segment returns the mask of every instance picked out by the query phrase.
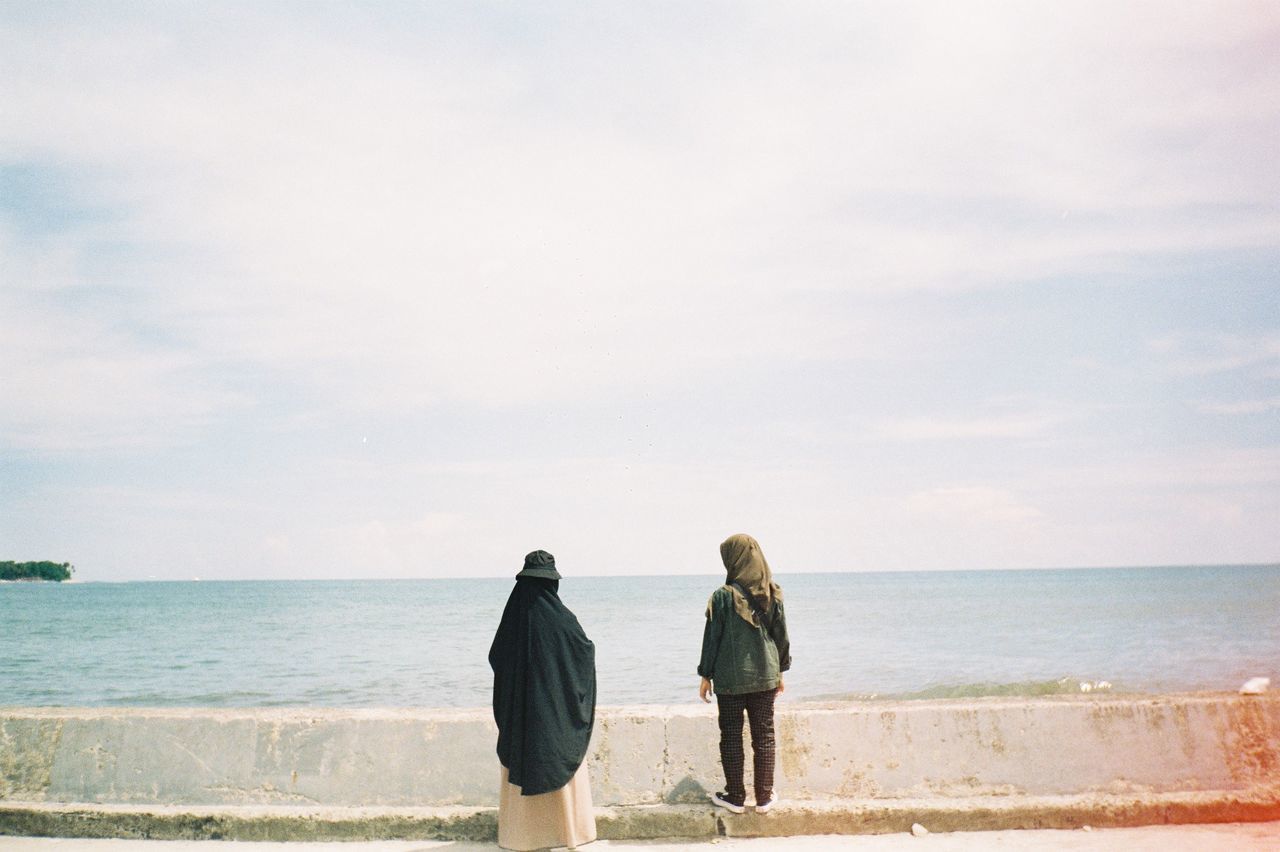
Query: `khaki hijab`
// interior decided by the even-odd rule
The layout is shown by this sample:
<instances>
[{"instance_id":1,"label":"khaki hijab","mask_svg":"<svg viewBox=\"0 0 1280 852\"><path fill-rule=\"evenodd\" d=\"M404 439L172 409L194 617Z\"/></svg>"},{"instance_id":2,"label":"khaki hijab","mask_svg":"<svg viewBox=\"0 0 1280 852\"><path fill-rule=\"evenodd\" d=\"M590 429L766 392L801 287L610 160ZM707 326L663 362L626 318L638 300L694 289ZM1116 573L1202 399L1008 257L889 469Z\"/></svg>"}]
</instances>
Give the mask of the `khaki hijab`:
<instances>
[{"instance_id":1,"label":"khaki hijab","mask_svg":"<svg viewBox=\"0 0 1280 852\"><path fill-rule=\"evenodd\" d=\"M725 540L720 546L720 551L726 571L726 586L733 593L735 612L753 626L759 625L750 603L732 583L736 582L748 590L766 614L771 613L774 601L782 600L782 590L772 579L771 571L758 543L754 538L745 534L736 534Z\"/></svg>"}]
</instances>

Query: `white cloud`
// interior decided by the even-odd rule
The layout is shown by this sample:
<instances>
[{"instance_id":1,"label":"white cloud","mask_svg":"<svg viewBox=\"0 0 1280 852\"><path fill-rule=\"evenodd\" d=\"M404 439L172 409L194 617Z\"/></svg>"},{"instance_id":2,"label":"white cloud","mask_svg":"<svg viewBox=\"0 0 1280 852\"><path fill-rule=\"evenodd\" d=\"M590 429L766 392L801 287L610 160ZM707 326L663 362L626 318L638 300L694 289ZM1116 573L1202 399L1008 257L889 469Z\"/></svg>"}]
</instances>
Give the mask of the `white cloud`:
<instances>
[{"instance_id":1,"label":"white cloud","mask_svg":"<svg viewBox=\"0 0 1280 852\"><path fill-rule=\"evenodd\" d=\"M1121 457L1082 461L1068 466L1049 466L1038 474L1043 487L1049 489L1070 489L1082 494L1092 491L1126 492L1153 489L1181 491L1190 494L1224 490L1236 490L1264 494L1280 495L1280 447L1235 448L1211 446L1210 447L1160 451L1151 448L1110 452Z\"/></svg>"},{"instance_id":2,"label":"white cloud","mask_svg":"<svg viewBox=\"0 0 1280 852\"><path fill-rule=\"evenodd\" d=\"M1230 403L1211 402L1205 401L1197 404L1197 409L1206 413L1230 415L1241 415L1265 413L1280 410L1280 397L1272 397L1274 398L1246 400Z\"/></svg>"},{"instance_id":3,"label":"white cloud","mask_svg":"<svg viewBox=\"0 0 1280 852\"><path fill-rule=\"evenodd\" d=\"M910 495L905 502L910 510L932 519L939 519L951 522L959 521L972 524L989 523L1019 523L1040 519L1044 515L1039 509L1025 504L1007 490L988 486L952 486L936 488Z\"/></svg>"},{"instance_id":4,"label":"white cloud","mask_svg":"<svg viewBox=\"0 0 1280 852\"><path fill-rule=\"evenodd\" d=\"M206 37L172 34L168 18L10 32L3 40L6 121L0 147L9 161L51 159L95 172L85 187L122 212L116 237L195 251L153 271L143 309L180 323L210 358L260 363L309 378L321 393L376 407L463 398L489 404L577 394L619 383L677 382L690 364L729 365L747 358L796 360L833 355L849 340L845 318L812 312L796 292L971 287L1090 269L1115 254L1273 244L1276 215L1228 210L1269 202L1280 188L1271 168L1227 184L1246 162L1269 163L1245 139L1226 160L1153 144L1152 133L1252 128L1268 121L1270 75L1237 67L1232 88L1200 76L1200 65L1230 57L1275 34L1270 15L1205 5L1172 16L1154 7L1031 9L1015 4L960 11L945 5L742 12L745 45L730 17L699 46L700 66L643 29L646 66L602 65L598 80L548 75L592 62L591 52L561 60L434 41L413 51L364 44L336 27L301 29L267 11L241 9L219 17ZM624 92L641 92L655 127L634 127L608 108ZM1223 212L1211 224L1176 212L1195 204L1217 204ZM1098 215L1094 223L1063 226L1062 212ZM1186 66L1188 43L1205 58ZM1123 33L1127 50L1109 48Z\"/></svg>"},{"instance_id":5,"label":"white cloud","mask_svg":"<svg viewBox=\"0 0 1280 852\"><path fill-rule=\"evenodd\" d=\"M704 569L686 555L744 528L806 567L944 567L1100 561L1108 546L1141 559L1173 518L1258 519L1277 480L1270 450L1180 455L1177 449L1079 465L1051 456L1033 474L965 468L965 455L1057 439L1076 421L1101 452L1128 452L1075 413L1106 403L1094 397L1063 402L1016 369L975 380L952 368L956 339L914 298L967 307L945 321L966 327L989 320L982 294L1022 288L1032 303L1040 280L1108 282L1190 252L1275 251L1280 225L1274 143L1280 119L1280 11L1256 4L982 5L906 3L644 11L512 8L522 26L497 26L469 6L444 26L435 7L330 7L301 26L284 7L220 6L192 21L188 11L45 7L0 13L0 164L57 175L56 200L103 214L49 224L21 204L0 206L0 394L0 429L9 448L96 452L194 446L226 424L316 441L243 493L235 471L199 493L72 500L85 513L103 512L135 541L148 540L148 514L163 518L170 553L226 541L284 574L484 572L539 542L564 542L593 573ZM448 466L416 444L391 467L350 469L309 427L348 416L431 431L437 412L581 405L604 395L665 400L671 453L660 461L586 448ZM1198 335L1174 328L1149 353L1171 376L1276 375L1280 359L1274 329L1234 334L1209 328ZM797 399L784 434L764 424L750 435L716 427L717 458L700 458L706 411L752 389L756 375L802 376L821 369L840 376L821 385L848 400ZM960 409L955 399L896 400L897 388L946 383L952 376L1013 398ZM1154 484L1198 490L1129 520L1141 536L1109 525L1132 494ZM1267 389L1238 398L1204 387L1184 394L1223 414L1273 410ZM152 557L118 537L81 543L118 569ZM1113 363L1102 350L1062 353L1079 366ZM518 424L491 438L505 452L520 440ZM1263 553L1266 542L1242 537L1237 553ZM212 468L225 446L193 453ZM1048 493L1056 482L1073 490L1065 503ZM1209 520L1195 534L1221 547ZM880 380L857 384L872 363Z\"/></svg>"},{"instance_id":6,"label":"white cloud","mask_svg":"<svg viewBox=\"0 0 1280 852\"><path fill-rule=\"evenodd\" d=\"M1179 376L1202 376L1253 368L1274 368L1280 364L1280 334L1268 333L1252 336L1240 335L1204 334L1162 338L1150 341L1147 348L1163 357L1165 367L1171 374Z\"/></svg>"},{"instance_id":7,"label":"white cloud","mask_svg":"<svg viewBox=\"0 0 1280 852\"><path fill-rule=\"evenodd\" d=\"M41 450L88 450L168 446L189 441L200 427L246 403L242 396L211 383L207 375L208 356L192 347L144 344L123 329L129 318L108 313L69 309L67 300L59 294L69 288L86 286L75 269L88 261L89 249L77 240L59 240L48 251L27 251L11 233L0 230L0 266L6 278L0 284L0 315L5 323L0 339L0 397L8 401L0 410L0 435L12 447Z\"/></svg>"},{"instance_id":8,"label":"white cloud","mask_svg":"<svg viewBox=\"0 0 1280 852\"><path fill-rule=\"evenodd\" d=\"M927 417L907 418L882 422L872 430L873 437L901 441L945 441L995 439L1023 439L1044 436L1057 423L1059 418L1040 413L1030 413L986 417L945 419Z\"/></svg>"}]
</instances>

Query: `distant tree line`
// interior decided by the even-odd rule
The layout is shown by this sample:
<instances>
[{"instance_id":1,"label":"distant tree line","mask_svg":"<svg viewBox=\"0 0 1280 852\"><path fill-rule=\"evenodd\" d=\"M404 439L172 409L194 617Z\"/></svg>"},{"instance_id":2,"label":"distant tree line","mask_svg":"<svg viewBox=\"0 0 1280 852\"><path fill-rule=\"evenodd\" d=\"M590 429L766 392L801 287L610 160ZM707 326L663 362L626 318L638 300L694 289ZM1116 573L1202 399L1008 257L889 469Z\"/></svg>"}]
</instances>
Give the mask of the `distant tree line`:
<instances>
[{"instance_id":1,"label":"distant tree line","mask_svg":"<svg viewBox=\"0 0 1280 852\"><path fill-rule=\"evenodd\" d=\"M0 580L41 580L61 582L70 579L75 567L68 563L57 563L49 561L27 562L0 561Z\"/></svg>"}]
</instances>

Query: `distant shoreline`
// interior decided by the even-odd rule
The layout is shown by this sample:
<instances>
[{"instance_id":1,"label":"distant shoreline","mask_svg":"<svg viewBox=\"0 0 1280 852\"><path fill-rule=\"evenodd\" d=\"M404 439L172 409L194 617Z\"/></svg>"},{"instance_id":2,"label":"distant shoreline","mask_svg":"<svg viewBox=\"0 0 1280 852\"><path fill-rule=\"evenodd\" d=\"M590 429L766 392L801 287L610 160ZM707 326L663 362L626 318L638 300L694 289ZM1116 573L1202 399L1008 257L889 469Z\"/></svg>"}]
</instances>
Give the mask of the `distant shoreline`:
<instances>
[{"instance_id":1,"label":"distant shoreline","mask_svg":"<svg viewBox=\"0 0 1280 852\"><path fill-rule=\"evenodd\" d=\"M65 580L53 580L45 578L35 577L27 577L15 579L0 579L0 584L22 584L26 583L53 584L57 585L66 584L75 584L82 583L85 581L71 579Z\"/></svg>"},{"instance_id":2,"label":"distant shoreline","mask_svg":"<svg viewBox=\"0 0 1280 852\"><path fill-rule=\"evenodd\" d=\"M0 581L45 581L60 582L70 580L74 574L75 568L72 564L67 562L59 563L46 560L20 562L5 560L0 562Z\"/></svg>"},{"instance_id":3,"label":"distant shoreline","mask_svg":"<svg viewBox=\"0 0 1280 852\"><path fill-rule=\"evenodd\" d=\"M1151 571L1213 568L1220 569L1240 569L1263 568L1280 570L1280 561L1266 562L1161 564L1157 565L1062 566L1050 567L980 568L915 568L911 569L833 570L810 569L776 572L776 579L783 584L786 576L805 575L847 575L868 576L887 575L994 574L1112 571ZM336 582L403 582L472 580L511 580L516 575L512 573L438 576L255 577L159 577L105 578L75 578L62 581L68 583L111 584L125 583L256 582L270 583L281 582L325 583ZM691 578L722 577L723 572L700 570L657 574L630 573L614 574L584 573L575 575L575 579Z\"/></svg>"}]
</instances>

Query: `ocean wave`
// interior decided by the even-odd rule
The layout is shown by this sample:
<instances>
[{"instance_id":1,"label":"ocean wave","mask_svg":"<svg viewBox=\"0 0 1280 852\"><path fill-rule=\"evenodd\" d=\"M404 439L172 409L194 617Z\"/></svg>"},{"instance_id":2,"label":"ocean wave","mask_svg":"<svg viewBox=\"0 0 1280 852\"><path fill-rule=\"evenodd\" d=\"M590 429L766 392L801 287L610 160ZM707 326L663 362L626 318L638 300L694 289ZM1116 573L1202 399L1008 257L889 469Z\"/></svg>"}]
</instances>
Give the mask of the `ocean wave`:
<instances>
[{"instance_id":1,"label":"ocean wave","mask_svg":"<svg viewBox=\"0 0 1280 852\"><path fill-rule=\"evenodd\" d=\"M1114 684L1106 679L1091 679L1068 676L1050 680L1035 680L1005 683L986 682L957 684L953 683L935 684L920 690L901 693L884 694L878 693L837 693L815 696L810 700L839 701L911 700L996 697L1024 697L1119 692Z\"/></svg>"}]
</instances>

